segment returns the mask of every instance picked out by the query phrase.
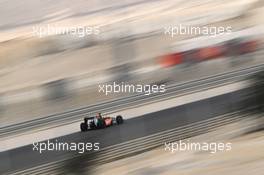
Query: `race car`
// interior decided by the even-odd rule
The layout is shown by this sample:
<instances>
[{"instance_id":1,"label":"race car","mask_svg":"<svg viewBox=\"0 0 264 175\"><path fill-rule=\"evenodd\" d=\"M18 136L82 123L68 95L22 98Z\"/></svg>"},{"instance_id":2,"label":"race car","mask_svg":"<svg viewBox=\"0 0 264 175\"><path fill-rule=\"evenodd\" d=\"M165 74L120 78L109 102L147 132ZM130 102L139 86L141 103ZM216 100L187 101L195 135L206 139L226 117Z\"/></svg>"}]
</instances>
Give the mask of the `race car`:
<instances>
[{"instance_id":1,"label":"race car","mask_svg":"<svg viewBox=\"0 0 264 175\"><path fill-rule=\"evenodd\" d=\"M120 115L119 115L115 117L111 117L107 116L108 117L102 117L100 113L93 117L86 117L84 118L84 122L81 123L80 126L81 131L84 132L89 130L100 129L108 127L114 125L118 125L123 123L123 117Z\"/></svg>"}]
</instances>

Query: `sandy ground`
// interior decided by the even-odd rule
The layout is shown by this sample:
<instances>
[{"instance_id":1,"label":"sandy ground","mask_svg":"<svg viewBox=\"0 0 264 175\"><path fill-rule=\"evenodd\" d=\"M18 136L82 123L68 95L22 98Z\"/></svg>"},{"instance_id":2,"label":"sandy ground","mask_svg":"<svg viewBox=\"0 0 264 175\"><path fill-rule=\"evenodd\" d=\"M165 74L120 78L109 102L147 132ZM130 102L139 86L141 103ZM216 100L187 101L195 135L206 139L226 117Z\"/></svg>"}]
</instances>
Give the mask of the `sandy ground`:
<instances>
[{"instance_id":1,"label":"sandy ground","mask_svg":"<svg viewBox=\"0 0 264 175\"><path fill-rule=\"evenodd\" d=\"M230 174L235 175L246 175L250 174L259 175L263 175L264 153L264 132L262 131L244 135L243 127L250 125L252 121L244 123L244 121L235 124L227 125L216 131L195 137L190 139L190 142L215 142L232 143L232 150L214 153L202 151L177 151L173 153L165 151L164 147L135 156L100 166L94 172L94 174L101 175L115 174L126 175L146 175L150 174L154 175L158 174L163 175L195 175L199 174L214 175Z\"/></svg>"}]
</instances>

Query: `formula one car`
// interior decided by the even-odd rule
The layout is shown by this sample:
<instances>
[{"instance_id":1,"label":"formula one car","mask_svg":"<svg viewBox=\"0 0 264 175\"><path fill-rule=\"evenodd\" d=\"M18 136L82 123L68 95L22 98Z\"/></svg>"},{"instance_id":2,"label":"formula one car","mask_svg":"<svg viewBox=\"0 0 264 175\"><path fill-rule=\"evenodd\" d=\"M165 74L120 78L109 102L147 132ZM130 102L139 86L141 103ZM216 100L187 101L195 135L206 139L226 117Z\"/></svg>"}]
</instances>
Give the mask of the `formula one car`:
<instances>
[{"instance_id":1,"label":"formula one car","mask_svg":"<svg viewBox=\"0 0 264 175\"><path fill-rule=\"evenodd\" d=\"M84 118L84 122L81 123L80 126L81 131L84 132L89 130L100 129L108 127L114 125L118 125L123 123L123 117L120 115L119 115L115 117L102 117L100 113L99 114L99 115L92 117L86 117Z\"/></svg>"}]
</instances>

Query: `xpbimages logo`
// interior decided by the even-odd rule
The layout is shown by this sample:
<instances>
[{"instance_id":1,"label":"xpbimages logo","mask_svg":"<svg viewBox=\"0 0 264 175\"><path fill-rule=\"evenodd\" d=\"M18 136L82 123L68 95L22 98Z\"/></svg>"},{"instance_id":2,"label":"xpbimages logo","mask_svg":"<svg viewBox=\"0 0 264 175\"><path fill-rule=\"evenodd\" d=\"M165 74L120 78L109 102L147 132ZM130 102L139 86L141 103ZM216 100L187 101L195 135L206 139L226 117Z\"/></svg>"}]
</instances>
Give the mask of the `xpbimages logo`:
<instances>
[{"instance_id":1,"label":"xpbimages logo","mask_svg":"<svg viewBox=\"0 0 264 175\"><path fill-rule=\"evenodd\" d=\"M224 151L229 151L232 149L232 145L231 143L215 142L211 142L209 143L205 142L199 143L201 142L191 142L188 140L184 141L180 140L179 142L172 142L166 143L164 144L165 148L164 150L173 153L177 151L209 151L210 153L214 153Z\"/></svg>"},{"instance_id":2,"label":"xpbimages logo","mask_svg":"<svg viewBox=\"0 0 264 175\"><path fill-rule=\"evenodd\" d=\"M99 93L103 93L106 95L110 94L111 93L144 93L145 95L149 95L153 93L163 93L166 91L165 86L164 84L160 85L151 85L147 84L145 85L139 84L133 85L135 84L125 84L124 82L120 83L113 82L113 84L102 84L98 85L98 91Z\"/></svg>"},{"instance_id":3,"label":"xpbimages logo","mask_svg":"<svg viewBox=\"0 0 264 175\"><path fill-rule=\"evenodd\" d=\"M64 35L68 34L69 35L73 35L79 37L85 37L89 35L99 35L100 33L100 26L85 26L69 27L53 25L47 24L49 25L35 26L33 28L33 34L36 36L40 37L40 38L53 35Z\"/></svg>"},{"instance_id":4,"label":"xpbimages logo","mask_svg":"<svg viewBox=\"0 0 264 175\"><path fill-rule=\"evenodd\" d=\"M219 27L213 26L194 26L184 25L180 24L180 25L164 27L164 34L173 37L179 35L197 35L214 36L218 35L231 34L232 32L232 27L230 26L225 26L227 27L221 26L217 26Z\"/></svg>"},{"instance_id":5,"label":"xpbimages logo","mask_svg":"<svg viewBox=\"0 0 264 175\"><path fill-rule=\"evenodd\" d=\"M71 143L63 142L59 142L56 140L53 142L49 140L45 142L34 142L33 145L33 151L36 151L40 153L40 154L45 151L77 151L77 152L82 154L83 153L86 151L99 151L100 147L99 148L99 143L95 142L95 143L86 142L88 143L78 142L80 143L69 142Z\"/></svg>"}]
</instances>

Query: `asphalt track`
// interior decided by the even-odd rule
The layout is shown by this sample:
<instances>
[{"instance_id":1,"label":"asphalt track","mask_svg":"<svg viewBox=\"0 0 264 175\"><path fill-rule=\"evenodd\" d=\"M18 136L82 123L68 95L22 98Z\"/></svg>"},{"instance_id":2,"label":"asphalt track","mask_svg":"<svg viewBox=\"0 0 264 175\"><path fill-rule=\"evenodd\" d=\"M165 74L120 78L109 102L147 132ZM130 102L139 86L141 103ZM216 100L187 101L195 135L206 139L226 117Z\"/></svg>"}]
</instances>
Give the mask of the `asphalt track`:
<instances>
[{"instance_id":1,"label":"asphalt track","mask_svg":"<svg viewBox=\"0 0 264 175\"><path fill-rule=\"evenodd\" d=\"M109 128L81 133L82 132L75 133L55 139L59 142L99 142L101 148L116 144L133 139L145 136L166 130L203 120L227 113L236 111L241 109L241 104L240 102L250 90L248 89L244 89L238 91L207 99L176 107L134 118L125 121L124 125L114 126ZM67 158L68 157L76 154L72 152L60 151L46 151L41 154L38 152L32 151L33 145L29 145L24 147L19 148L0 153L0 174L26 169L32 167L46 163ZM54 138L52 142L55 142Z\"/></svg>"}]
</instances>

